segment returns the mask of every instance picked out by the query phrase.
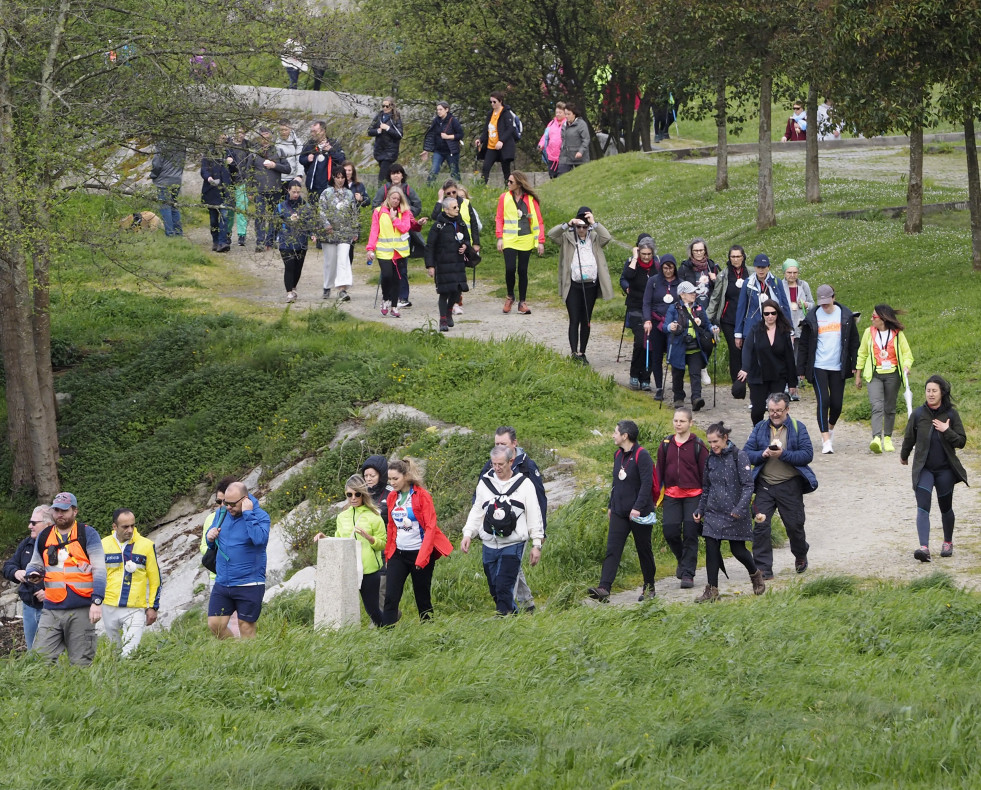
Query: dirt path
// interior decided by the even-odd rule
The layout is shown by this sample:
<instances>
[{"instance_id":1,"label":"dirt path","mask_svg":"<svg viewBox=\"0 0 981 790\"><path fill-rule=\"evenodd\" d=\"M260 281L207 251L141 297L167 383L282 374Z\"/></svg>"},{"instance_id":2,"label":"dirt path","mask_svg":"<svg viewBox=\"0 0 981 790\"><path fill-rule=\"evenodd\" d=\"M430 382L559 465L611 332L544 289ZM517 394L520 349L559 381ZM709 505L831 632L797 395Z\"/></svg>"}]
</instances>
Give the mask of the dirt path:
<instances>
[{"instance_id":1,"label":"dirt path","mask_svg":"<svg viewBox=\"0 0 981 790\"><path fill-rule=\"evenodd\" d=\"M866 424L841 422L836 426L833 455L816 455L812 466L819 481L819 489L805 498L810 568L803 578L796 575L788 546L774 551L775 586L818 575L842 574L890 580L909 580L940 569L953 573L960 584L974 588L981 586L977 572L981 547L977 526L981 520L981 503L974 489L957 486L954 499L957 521L954 557L939 559L941 536L935 502L931 542L935 561L924 565L911 558L916 544L914 500L909 467L900 466L897 453L874 456L868 448L869 430ZM482 284L465 296L464 311L448 334L483 339L520 334L567 355L567 316L565 312L532 303L532 315L502 314L500 298L490 295L504 277L499 256L491 252L482 268L485 276L499 278ZM359 320L379 321L403 331L438 323L435 290L430 285L413 284L411 297L415 306L402 311L402 318L383 318L372 305L376 288L365 281L376 272L358 255L351 300L341 308ZM279 253L254 253L252 244L219 257L255 279L253 290L224 294L264 304L286 304ZM629 336L623 344L628 356L616 364L619 327L595 327L587 350L592 369L626 386L629 375ZM696 415L696 423L701 429L721 419L733 429L733 440L741 445L752 427L746 402L733 400L726 386L717 388L717 405L712 409L712 386L706 388L708 408ZM322 309L322 258L311 250L299 287L298 309ZM691 600L706 583L703 569L699 567L695 590L680 590L672 577L659 582L658 595L668 601ZM790 413L804 423L819 448L812 390L807 389ZM727 565L732 579L720 578L720 590L724 593L750 594L750 585L744 569L732 559ZM961 455L974 481L981 466L973 453ZM613 595L614 602L636 602L637 590ZM211 243L205 230L196 230L191 237L199 244ZM674 559L667 554L656 557L660 566L674 568ZM652 399L649 408L660 408Z\"/></svg>"}]
</instances>

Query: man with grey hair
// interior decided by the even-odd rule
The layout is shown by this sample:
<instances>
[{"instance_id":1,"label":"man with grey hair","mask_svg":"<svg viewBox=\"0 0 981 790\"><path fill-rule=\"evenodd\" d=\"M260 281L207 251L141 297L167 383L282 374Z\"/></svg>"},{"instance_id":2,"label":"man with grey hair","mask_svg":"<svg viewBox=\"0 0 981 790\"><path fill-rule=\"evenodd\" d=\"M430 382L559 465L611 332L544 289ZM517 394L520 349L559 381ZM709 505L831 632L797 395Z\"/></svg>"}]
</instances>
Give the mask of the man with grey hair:
<instances>
[{"instance_id":1,"label":"man with grey hair","mask_svg":"<svg viewBox=\"0 0 981 790\"><path fill-rule=\"evenodd\" d=\"M3 576L10 581L19 583L18 594L20 598L26 649L32 650L42 613L45 596L43 583L32 583L26 580L26 569L33 555L36 539L43 529L54 524L54 518L51 509L46 506L39 506L34 509L29 521L29 535L21 541L13 555L3 566Z\"/></svg>"},{"instance_id":2,"label":"man with grey hair","mask_svg":"<svg viewBox=\"0 0 981 790\"><path fill-rule=\"evenodd\" d=\"M776 391L767 398L768 418L758 422L743 448L754 467L755 490L753 540L753 556L765 579L773 579L773 555L771 537L771 517L778 510L789 539L797 573L803 573L808 567L808 545L804 531L805 516L803 495L817 489L818 481L808 465L813 459L813 448L805 426L789 416L790 399L788 394Z\"/></svg>"},{"instance_id":3,"label":"man with grey hair","mask_svg":"<svg viewBox=\"0 0 981 790\"><path fill-rule=\"evenodd\" d=\"M259 505L258 501L242 482L233 482L226 487L224 499L227 515L220 527L212 527L207 533L208 547L217 547L216 576L208 606L208 626L220 640L232 636L227 624L231 614L237 611L241 638L253 638L256 633L256 622L260 615L265 588L266 566L266 555L270 526L270 517Z\"/></svg>"},{"instance_id":4,"label":"man with grey hair","mask_svg":"<svg viewBox=\"0 0 981 790\"><path fill-rule=\"evenodd\" d=\"M473 505L464 528L461 548L464 553L469 552L473 538L479 536L483 543L483 566L498 615L505 616L517 612L514 596L514 588L520 568L526 541L532 540L530 563L535 566L540 560L544 532L541 511L535 486L528 477L512 469L515 453L511 447L495 445L490 454L491 470L482 476L477 486Z\"/></svg>"},{"instance_id":5,"label":"man with grey hair","mask_svg":"<svg viewBox=\"0 0 981 790\"><path fill-rule=\"evenodd\" d=\"M461 217L457 197L445 196L441 203L441 211L429 231L425 252L425 261L428 275L434 278L439 300L440 331L447 332L453 325L452 306L456 304L462 292L468 291L466 266L475 266L480 257L472 247L468 227Z\"/></svg>"}]
</instances>

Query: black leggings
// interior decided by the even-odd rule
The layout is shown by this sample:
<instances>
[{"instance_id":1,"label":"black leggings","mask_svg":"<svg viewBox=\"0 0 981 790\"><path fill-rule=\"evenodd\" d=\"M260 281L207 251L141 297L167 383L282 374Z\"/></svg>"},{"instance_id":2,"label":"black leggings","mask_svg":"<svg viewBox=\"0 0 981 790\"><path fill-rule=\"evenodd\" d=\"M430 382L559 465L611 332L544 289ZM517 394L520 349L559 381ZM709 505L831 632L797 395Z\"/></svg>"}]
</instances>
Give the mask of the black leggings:
<instances>
[{"instance_id":1,"label":"black leggings","mask_svg":"<svg viewBox=\"0 0 981 790\"><path fill-rule=\"evenodd\" d=\"M737 377L741 367L742 354L741 349L735 347L735 327L731 324L720 324L722 334L725 339L728 352L728 358L730 378L731 383L737 381Z\"/></svg>"},{"instance_id":2,"label":"black leggings","mask_svg":"<svg viewBox=\"0 0 981 790\"><path fill-rule=\"evenodd\" d=\"M482 170L482 179L487 182L491 169L495 163L500 162L501 164L503 179L506 184L511 172L512 159L505 159L501 158L501 151L495 149L486 151L483 161Z\"/></svg>"},{"instance_id":3,"label":"black leggings","mask_svg":"<svg viewBox=\"0 0 981 790\"><path fill-rule=\"evenodd\" d=\"M577 353L577 342L579 354L584 354L589 340L591 316L597 297L598 288L596 281L584 283L572 282L566 300L566 304L569 317L569 326L568 333L570 345L573 354Z\"/></svg>"},{"instance_id":4,"label":"black leggings","mask_svg":"<svg viewBox=\"0 0 981 790\"><path fill-rule=\"evenodd\" d=\"M722 540L704 536L706 547L706 569L708 585L718 588L719 573L722 563L721 545ZM731 555L744 566L750 574L756 573L757 569L752 553L746 546L744 541L729 540Z\"/></svg>"},{"instance_id":5,"label":"black leggings","mask_svg":"<svg viewBox=\"0 0 981 790\"><path fill-rule=\"evenodd\" d=\"M452 312L452 306L457 303L461 295L460 291L445 293L439 293L438 298L440 319L444 320L451 316Z\"/></svg>"},{"instance_id":6,"label":"black leggings","mask_svg":"<svg viewBox=\"0 0 981 790\"><path fill-rule=\"evenodd\" d=\"M305 259L306 249L301 249L297 250L280 250L284 265L284 280L285 290L288 292L294 291L298 285Z\"/></svg>"},{"instance_id":7,"label":"black leggings","mask_svg":"<svg viewBox=\"0 0 981 790\"><path fill-rule=\"evenodd\" d=\"M506 270L507 295L513 298L515 294L515 273L517 272L520 302L526 301L528 281L528 268L531 254L531 250L518 250L510 248L504 248L503 253Z\"/></svg>"},{"instance_id":8,"label":"black leggings","mask_svg":"<svg viewBox=\"0 0 981 790\"><path fill-rule=\"evenodd\" d=\"M840 371L832 371L814 368L813 373L813 380L817 404L817 417L820 433L829 432L831 426L835 425L842 412L845 380Z\"/></svg>"},{"instance_id":9,"label":"black leggings","mask_svg":"<svg viewBox=\"0 0 981 790\"><path fill-rule=\"evenodd\" d=\"M667 337L665 333L657 328L656 323L652 327L649 338L649 358L650 370L653 376L656 389L662 389L664 385L663 379L664 375L663 364L667 349ZM645 348L645 359L647 356L647 351Z\"/></svg>"},{"instance_id":10,"label":"black leggings","mask_svg":"<svg viewBox=\"0 0 981 790\"><path fill-rule=\"evenodd\" d=\"M387 571L386 592L383 615L383 624L392 625L398 621L400 604L406 579L411 576L414 595L420 619L425 620L430 619L433 609L431 598L431 586L435 562L435 558L431 557L425 568L418 569L414 566L419 551L396 550L388 562Z\"/></svg>"},{"instance_id":11,"label":"black leggings","mask_svg":"<svg viewBox=\"0 0 981 790\"><path fill-rule=\"evenodd\" d=\"M380 587L382 575L381 570L370 574L365 574L362 579L362 583L360 589L360 595L365 610L372 622L377 626L382 626L382 614L380 604Z\"/></svg>"},{"instance_id":12,"label":"black leggings","mask_svg":"<svg viewBox=\"0 0 981 790\"><path fill-rule=\"evenodd\" d=\"M951 468L945 467L937 470L922 469L915 490L917 509L917 528L920 545L929 545L931 499L934 487L936 488L938 504L941 515L941 521L945 542L951 542L955 521L955 516L952 506L953 489L958 479Z\"/></svg>"},{"instance_id":13,"label":"black leggings","mask_svg":"<svg viewBox=\"0 0 981 790\"><path fill-rule=\"evenodd\" d=\"M783 392L784 387L782 382L778 381L765 381L760 384L748 384L751 406L751 421L755 425L764 419L766 415L766 402L769 395L778 392Z\"/></svg>"},{"instance_id":14,"label":"black leggings","mask_svg":"<svg viewBox=\"0 0 981 790\"><path fill-rule=\"evenodd\" d=\"M399 275L396 266L393 260L377 259L379 265L381 284L382 300L391 302L393 307L397 304L399 293Z\"/></svg>"}]
</instances>

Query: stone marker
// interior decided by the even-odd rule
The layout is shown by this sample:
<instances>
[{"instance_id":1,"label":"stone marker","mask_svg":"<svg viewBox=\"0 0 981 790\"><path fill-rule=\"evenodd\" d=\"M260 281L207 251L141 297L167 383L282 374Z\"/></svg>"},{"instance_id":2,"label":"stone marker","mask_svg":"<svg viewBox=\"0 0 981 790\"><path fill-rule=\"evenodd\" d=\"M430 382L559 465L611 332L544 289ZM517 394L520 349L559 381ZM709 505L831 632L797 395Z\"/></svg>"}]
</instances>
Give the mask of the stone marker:
<instances>
[{"instance_id":1,"label":"stone marker","mask_svg":"<svg viewBox=\"0 0 981 790\"><path fill-rule=\"evenodd\" d=\"M318 541L318 560L315 587L315 627L335 629L352 625L359 625L361 620L358 569L358 542L352 538L323 538Z\"/></svg>"}]
</instances>

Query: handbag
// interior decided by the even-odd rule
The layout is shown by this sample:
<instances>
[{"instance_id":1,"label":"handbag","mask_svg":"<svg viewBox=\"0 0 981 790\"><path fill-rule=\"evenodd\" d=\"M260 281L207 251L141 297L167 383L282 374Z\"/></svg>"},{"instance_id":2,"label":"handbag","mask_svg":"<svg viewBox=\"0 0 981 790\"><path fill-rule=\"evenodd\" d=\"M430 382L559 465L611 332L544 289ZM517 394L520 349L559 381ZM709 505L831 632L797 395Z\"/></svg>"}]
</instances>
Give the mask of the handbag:
<instances>
[{"instance_id":1,"label":"handbag","mask_svg":"<svg viewBox=\"0 0 981 790\"><path fill-rule=\"evenodd\" d=\"M219 549L217 537L214 546L209 545L201 560L202 565L211 573L216 573L217 555ZM221 508L219 511L219 515L216 519L217 523L213 522L211 528L220 527L227 513L227 509Z\"/></svg>"}]
</instances>

